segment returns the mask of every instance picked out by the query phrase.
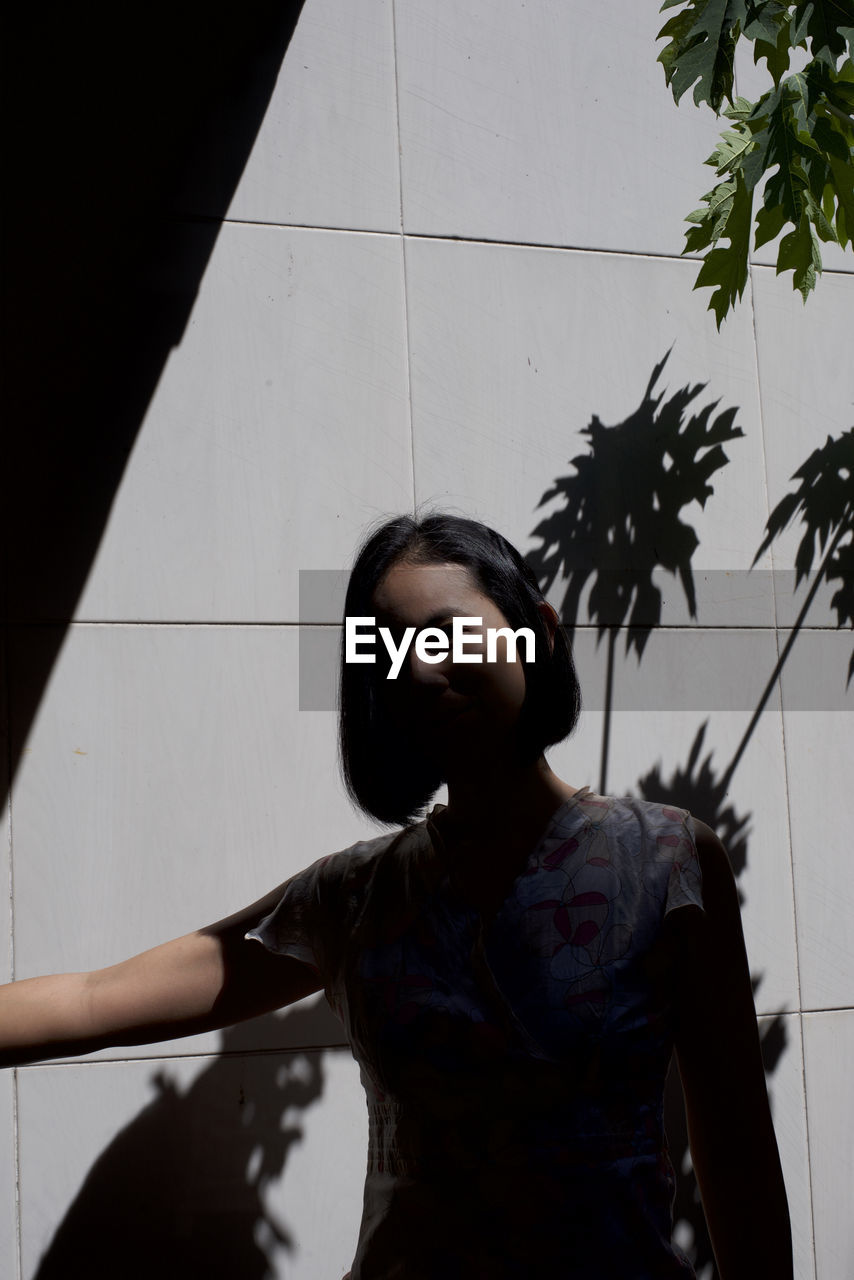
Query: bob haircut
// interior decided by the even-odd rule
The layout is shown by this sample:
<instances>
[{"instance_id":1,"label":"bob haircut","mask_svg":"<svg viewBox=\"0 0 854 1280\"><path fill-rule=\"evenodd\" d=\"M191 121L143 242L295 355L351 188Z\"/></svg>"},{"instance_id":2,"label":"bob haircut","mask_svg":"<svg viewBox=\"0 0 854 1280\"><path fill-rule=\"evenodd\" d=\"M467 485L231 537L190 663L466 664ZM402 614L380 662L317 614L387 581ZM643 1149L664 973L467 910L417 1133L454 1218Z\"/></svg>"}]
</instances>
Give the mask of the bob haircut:
<instances>
[{"instance_id":1,"label":"bob haircut","mask_svg":"<svg viewBox=\"0 0 854 1280\"><path fill-rule=\"evenodd\" d=\"M345 616L372 616L374 591L393 564L453 564L467 568L480 591L497 605L513 629L529 626L535 635L535 660L529 664L521 655L527 690L515 732L522 763L534 762L546 748L568 737L575 728L581 709L581 694L569 644L563 629L557 626L550 652L548 630L536 606L545 599L533 572L516 549L499 532L471 519L435 512L423 518L403 515L388 520L366 538L357 554L346 595ZM445 778L434 762L428 759L417 739L394 721L388 706L385 674L382 664L346 664L342 634L340 673L339 753L342 774L349 795L362 810L384 823L406 825L416 820Z\"/></svg>"}]
</instances>

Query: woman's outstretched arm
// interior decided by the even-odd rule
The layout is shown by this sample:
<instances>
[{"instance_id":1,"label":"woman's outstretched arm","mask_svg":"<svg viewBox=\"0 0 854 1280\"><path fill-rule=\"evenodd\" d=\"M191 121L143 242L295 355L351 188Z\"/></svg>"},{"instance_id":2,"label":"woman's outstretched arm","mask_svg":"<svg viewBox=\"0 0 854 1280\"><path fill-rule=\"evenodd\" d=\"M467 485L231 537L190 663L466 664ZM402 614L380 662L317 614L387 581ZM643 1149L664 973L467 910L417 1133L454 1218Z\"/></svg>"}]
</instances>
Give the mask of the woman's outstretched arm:
<instances>
[{"instance_id":1,"label":"woman's outstretched arm","mask_svg":"<svg viewBox=\"0 0 854 1280\"><path fill-rule=\"evenodd\" d=\"M243 934L273 909L282 894L279 888L251 906L211 926L164 943L127 960L96 971L36 977L0 986L0 1066L10 1066L60 1056L86 1053L109 1046L147 1043L215 1029L282 1007L322 988L322 981L313 968L291 957L274 955L256 941L246 941Z\"/></svg>"},{"instance_id":2,"label":"woman's outstretched arm","mask_svg":"<svg viewBox=\"0 0 854 1280\"><path fill-rule=\"evenodd\" d=\"M695 824L703 882L704 915L692 909L675 911L670 918L677 933L679 984L677 1003L676 1053L685 1099L691 1154L721 1280L750 1280L763 1275L789 1280L793 1273L791 1234L788 1206L766 1087L749 969L744 943L736 885L724 846L710 828L697 820Z\"/></svg>"}]
</instances>

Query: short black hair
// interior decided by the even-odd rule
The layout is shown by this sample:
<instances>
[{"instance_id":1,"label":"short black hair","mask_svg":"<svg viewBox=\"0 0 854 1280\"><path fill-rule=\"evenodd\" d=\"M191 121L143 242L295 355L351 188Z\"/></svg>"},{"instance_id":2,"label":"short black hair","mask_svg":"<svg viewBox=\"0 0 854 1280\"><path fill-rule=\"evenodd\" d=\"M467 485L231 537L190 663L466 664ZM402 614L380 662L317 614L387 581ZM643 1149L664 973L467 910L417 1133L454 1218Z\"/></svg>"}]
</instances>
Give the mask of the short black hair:
<instances>
[{"instance_id":1,"label":"short black hair","mask_svg":"<svg viewBox=\"0 0 854 1280\"><path fill-rule=\"evenodd\" d=\"M529 626L535 635L535 660L529 664L520 654L525 674L526 692L517 728L517 743L523 762L535 761L545 749L569 736L577 725L582 699L569 642L563 629L558 625L550 653L548 631L537 606L545 599L536 577L520 553L499 533L476 520L435 511L423 517L398 515L368 534L357 553L346 595L345 616L372 616L374 590L391 567L400 561L425 564L452 563L466 568L482 592L497 605L513 629ZM406 825L416 820L445 778L420 749L414 734L410 740L390 718L379 685L386 683L381 664L346 664L342 634L339 694L339 749L342 774L349 795L361 809L383 823Z\"/></svg>"}]
</instances>

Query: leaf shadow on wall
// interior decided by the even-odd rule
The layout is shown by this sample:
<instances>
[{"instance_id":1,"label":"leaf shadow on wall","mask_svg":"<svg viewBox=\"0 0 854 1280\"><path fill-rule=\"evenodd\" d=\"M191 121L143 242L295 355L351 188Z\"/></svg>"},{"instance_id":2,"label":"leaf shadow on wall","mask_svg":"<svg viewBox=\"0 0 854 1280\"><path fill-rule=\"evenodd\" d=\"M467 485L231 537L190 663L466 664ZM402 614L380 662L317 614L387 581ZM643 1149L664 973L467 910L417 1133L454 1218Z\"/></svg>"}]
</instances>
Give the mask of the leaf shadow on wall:
<instances>
[{"instance_id":1,"label":"leaf shadow on wall","mask_svg":"<svg viewBox=\"0 0 854 1280\"><path fill-rule=\"evenodd\" d=\"M137 11L49 2L44 6L8 5L4 12L4 119L9 120L4 147L4 345L6 384L2 605L12 627L51 623L43 667L26 691L16 690L18 723L30 724L97 551L119 483L153 393L173 347L180 343L224 216L254 141L302 6L302 0L251 0L238 8L156 0Z\"/></svg>"},{"instance_id":2,"label":"leaf shadow on wall","mask_svg":"<svg viewBox=\"0 0 854 1280\"><path fill-rule=\"evenodd\" d=\"M543 544L526 556L544 592L565 582L559 613L570 638L579 624L584 588L592 580L587 603L588 616L608 642L599 792L606 793L611 727L616 640L623 629L626 657L634 647L640 663L652 630L661 624L662 595L652 575L661 568L679 577L692 619L698 616L691 560L700 543L695 530L681 519L681 510L695 500L703 506L714 491L709 479L730 461L722 446L744 434L735 424L735 407L713 416L717 401L686 417L687 410L707 384L685 386L666 399L656 388L670 352L653 369L638 408L617 426L607 427L596 416L583 432L590 440L590 452L572 458L573 474L557 479L538 505L559 498L566 504L545 517L532 532ZM716 774L709 754L701 760L707 722L698 727L686 764L666 780L656 765L638 781L639 797L686 808L717 831L727 848L737 882L746 868L749 814L738 815L726 799L735 761ZM715 1276L714 1259L691 1163L683 1098L677 1069L672 1064L665 1091L665 1127L677 1184L674 1212L675 1233L703 1280ZM784 1019L777 1015L762 1027L762 1045L766 1076L774 1071L787 1043ZM762 979L753 975L754 993Z\"/></svg>"},{"instance_id":3,"label":"leaf shadow on wall","mask_svg":"<svg viewBox=\"0 0 854 1280\"><path fill-rule=\"evenodd\" d=\"M274 1273L273 1252L294 1250L299 1225L289 1221L287 1203L270 1207L266 1192L282 1177L292 1151L304 1138L303 1114L322 1099L326 1056L339 1048L281 1050L283 1044L326 1046L341 1028L323 1000L257 1019L223 1031L221 1053L183 1090L162 1069L150 1078L156 1097L116 1135L93 1164L35 1272L34 1280L56 1280L78 1275L100 1280L121 1276L123 1280L185 1280L202 1275L213 1280L267 1280ZM87 1070L110 1070L97 1064Z\"/></svg>"},{"instance_id":4,"label":"leaf shadow on wall","mask_svg":"<svg viewBox=\"0 0 854 1280\"><path fill-rule=\"evenodd\" d=\"M707 384L686 385L668 398L654 391L671 352L654 367L638 408L617 426L605 426L596 415L582 433L590 439L590 451L570 460L575 473L558 478L540 501L539 507L558 497L565 503L541 521L532 533L543 545L525 556L545 593L558 581L566 583L559 610L561 621L572 639L586 585L592 579L587 608L598 629L597 643L608 636L605 712L599 791L606 794L608 756L617 627L625 627L626 654L634 646L640 662L651 630L661 623L662 594L653 577L656 570L664 569L679 577L692 618L698 612L691 560L700 542L694 529L681 518L682 509L697 501L703 506L714 491L709 479L730 461L722 446L745 433L733 423L738 409L729 408L712 417L718 401L686 416L686 412Z\"/></svg>"}]
</instances>

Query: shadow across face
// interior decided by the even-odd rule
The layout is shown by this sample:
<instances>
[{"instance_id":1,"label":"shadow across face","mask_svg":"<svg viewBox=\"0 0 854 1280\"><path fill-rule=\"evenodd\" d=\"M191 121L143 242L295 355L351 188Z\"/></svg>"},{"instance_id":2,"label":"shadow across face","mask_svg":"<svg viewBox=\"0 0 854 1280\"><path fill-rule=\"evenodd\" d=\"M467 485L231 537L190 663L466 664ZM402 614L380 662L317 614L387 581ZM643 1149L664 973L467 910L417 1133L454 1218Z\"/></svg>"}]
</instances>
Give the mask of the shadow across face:
<instances>
[{"instance_id":1,"label":"shadow across face","mask_svg":"<svg viewBox=\"0 0 854 1280\"><path fill-rule=\"evenodd\" d=\"M392 565L373 593L378 642L386 677L379 685L388 713L404 738L417 735L432 760L460 765L476 750L479 754L510 750L527 690L522 655L525 639L517 646L512 627L496 603L483 593L469 570L460 565L403 562Z\"/></svg>"}]
</instances>

